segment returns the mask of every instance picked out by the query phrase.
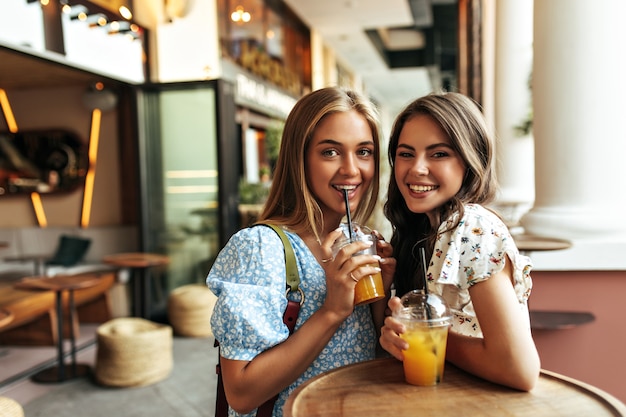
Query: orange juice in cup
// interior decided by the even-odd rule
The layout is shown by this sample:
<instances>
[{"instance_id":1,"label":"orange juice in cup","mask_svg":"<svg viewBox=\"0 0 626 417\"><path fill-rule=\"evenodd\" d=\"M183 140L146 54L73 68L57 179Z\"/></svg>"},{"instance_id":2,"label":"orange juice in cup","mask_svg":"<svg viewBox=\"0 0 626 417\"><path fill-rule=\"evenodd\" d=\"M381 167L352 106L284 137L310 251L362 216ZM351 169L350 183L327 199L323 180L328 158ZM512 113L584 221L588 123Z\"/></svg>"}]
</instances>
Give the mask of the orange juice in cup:
<instances>
[{"instance_id":1,"label":"orange juice in cup","mask_svg":"<svg viewBox=\"0 0 626 417\"><path fill-rule=\"evenodd\" d=\"M372 275L365 276L358 281L355 287L355 305L366 304L380 300L386 297L385 296L382 275L380 271ZM366 266L375 267L379 267L378 263L374 264L369 264Z\"/></svg>"},{"instance_id":2,"label":"orange juice in cup","mask_svg":"<svg viewBox=\"0 0 626 417\"><path fill-rule=\"evenodd\" d=\"M405 375L406 382L415 385L426 386L435 385L441 382L443 376L448 330L449 326L447 323L443 324L430 325L424 322L418 322L407 320L400 320L405 324L407 331L400 336L409 343L409 348L403 352L404 356L403 366Z\"/></svg>"},{"instance_id":3,"label":"orange juice in cup","mask_svg":"<svg viewBox=\"0 0 626 417\"><path fill-rule=\"evenodd\" d=\"M403 352L404 357L403 364L406 382L413 385L426 386L437 385L443 378L447 340L451 316L444 300L439 296L415 290L402 297L403 307L400 311L394 312L394 317L405 325L406 331L400 336L409 343L409 348Z\"/></svg>"},{"instance_id":4,"label":"orange juice in cup","mask_svg":"<svg viewBox=\"0 0 626 417\"><path fill-rule=\"evenodd\" d=\"M357 283L355 287L355 305L366 304L374 302L385 298L383 282L381 271L374 274L362 277ZM353 256L367 254L372 255L376 255L376 238L369 228L353 223L353 231L351 240L348 232L344 229L344 236L338 239L333 246L333 256L336 256L337 252L343 247L355 241L369 241L373 243L367 248L354 254ZM366 265L373 267L379 267L379 262ZM347 224L341 224L342 228L347 229Z\"/></svg>"}]
</instances>

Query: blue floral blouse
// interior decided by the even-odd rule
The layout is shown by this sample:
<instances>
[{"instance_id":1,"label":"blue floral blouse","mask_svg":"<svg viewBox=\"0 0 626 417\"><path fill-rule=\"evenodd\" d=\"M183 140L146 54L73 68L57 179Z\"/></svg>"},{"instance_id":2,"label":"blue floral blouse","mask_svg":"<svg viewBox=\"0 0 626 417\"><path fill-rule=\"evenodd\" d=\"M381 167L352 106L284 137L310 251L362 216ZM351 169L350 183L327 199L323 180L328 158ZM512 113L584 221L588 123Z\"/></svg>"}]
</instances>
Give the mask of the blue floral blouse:
<instances>
[{"instance_id":1,"label":"blue floral blouse","mask_svg":"<svg viewBox=\"0 0 626 417\"><path fill-rule=\"evenodd\" d=\"M283 322L283 315L287 302L285 295L286 287L286 272L283 246L279 236L270 228L263 225L239 230L229 241L219 254L207 277L207 285L218 298L211 319L211 325L214 336L220 343L221 355L228 359L249 361L262 352L284 341L290 334ZM354 312L342 324L322 352L299 378L280 394L274 408L273 416L283 416L282 408L288 395L303 382L323 372L342 366L375 358L376 334L369 306L355 306ZM295 251L300 278L300 287L306 295L295 326L295 332L316 311L323 305L326 293L325 272L306 245L297 234L285 231ZM228 416L239 416L231 408Z\"/></svg>"},{"instance_id":2,"label":"blue floral blouse","mask_svg":"<svg viewBox=\"0 0 626 417\"><path fill-rule=\"evenodd\" d=\"M442 296L446 300L454 315L451 330L467 336L482 337L482 332L476 316L468 288L477 283L488 279L491 275L501 271L504 267L507 254L513 264L514 288L521 308L528 313L527 302L532 286L530 271L533 265L529 257L520 254L505 224L492 212L479 205L467 204L463 217L455 229L440 234L436 242L427 275L429 290ZM448 222L456 220L459 216L458 211L440 226L439 232L445 229Z\"/></svg>"}]
</instances>

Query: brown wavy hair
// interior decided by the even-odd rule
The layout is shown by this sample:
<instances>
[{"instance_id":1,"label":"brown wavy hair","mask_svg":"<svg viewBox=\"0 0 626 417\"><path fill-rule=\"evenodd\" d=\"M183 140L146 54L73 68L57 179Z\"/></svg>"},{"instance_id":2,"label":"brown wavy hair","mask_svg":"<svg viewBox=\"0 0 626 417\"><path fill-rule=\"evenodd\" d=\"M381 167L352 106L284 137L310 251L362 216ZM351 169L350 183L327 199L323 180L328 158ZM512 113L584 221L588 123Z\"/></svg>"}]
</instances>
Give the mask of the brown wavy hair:
<instances>
[{"instance_id":1,"label":"brown wavy hair","mask_svg":"<svg viewBox=\"0 0 626 417\"><path fill-rule=\"evenodd\" d=\"M497 186L494 151L495 140L478 105L468 97L456 92L430 93L410 103L395 119L390 137L388 156L392 171L389 183L387 200L384 207L384 213L391 223L393 234L391 241L397 261L395 279L396 291L399 296L415 288L422 288L424 283L423 268L416 249L423 247L426 254L426 260L431 258L437 234L438 225L432 227L425 213L414 213L409 210L396 182L393 172L400 134L406 122L418 115L425 115L431 118L442 130L450 140L453 148L462 158L467 168L460 190L447 204L441 206L437 215L439 223L450 217L455 212L459 212L461 218L464 212L463 204L472 203L484 205L494 200L497 190ZM446 230L452 229L458 225L451 223L446 225Z\"/></svg>"}]
</instances>

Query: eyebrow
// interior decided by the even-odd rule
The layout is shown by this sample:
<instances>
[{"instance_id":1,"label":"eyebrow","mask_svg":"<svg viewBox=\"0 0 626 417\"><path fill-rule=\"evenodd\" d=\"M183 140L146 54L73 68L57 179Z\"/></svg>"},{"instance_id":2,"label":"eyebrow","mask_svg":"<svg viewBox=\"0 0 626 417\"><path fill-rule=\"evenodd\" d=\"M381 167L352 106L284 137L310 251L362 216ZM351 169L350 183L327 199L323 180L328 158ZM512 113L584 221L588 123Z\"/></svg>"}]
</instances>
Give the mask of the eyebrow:
<instances>
[{"instance_id":1,"label":"eyebrow","mask_svg":"<svg viewBox=\"0 0 626 417\"><path fill-rule=\"evenodd\" d=\"M333 139L323 139L315 146L317 146L325 144L329 144L333 145L342 146L345 144L343 143ZM358 146L374 145L374 141L372 140L366 140L359 143L358 142Z\"/></svg>"},{"instance_id":2,"label":"eyebrow","mask_svg":"<svg viewBox=\"0 0 626 417\"><path fill-rule=\"evenodd\" d=\"M453 146L449 144L445 143L437 143L429 145L425 149L430 150L438 148L443 147L454 150ZM414 147L406 144L398 144L397 148L403 148L411 150L413 150L414 152L415 148Z\"/></svg>"}]
</instances>

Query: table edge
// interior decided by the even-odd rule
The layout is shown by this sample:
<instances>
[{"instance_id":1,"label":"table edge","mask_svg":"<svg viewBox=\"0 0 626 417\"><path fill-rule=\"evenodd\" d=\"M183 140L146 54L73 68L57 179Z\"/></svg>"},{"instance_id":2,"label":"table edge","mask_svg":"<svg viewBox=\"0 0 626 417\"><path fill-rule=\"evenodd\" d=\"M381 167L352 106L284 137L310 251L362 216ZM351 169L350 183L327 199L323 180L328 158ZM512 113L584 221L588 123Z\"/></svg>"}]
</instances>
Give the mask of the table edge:
<instances>
[{"instance_id":1,"label":"table edge","mask_svg":"<svg viewBox=\"0 0 626 417\"><path fill-rule=\"evenodd\" d=\"M597 387L571 377L566 376L556 372L543 369L541 369L541 374L552 379L555 379L573 386L580 388L593 395L593 397L605 404L618 413L617 415L622 416L626 415L626 405L621 401L609 393Z\"/></svg>"},{"instance_id":2,"label":"table edge","mask_svg":"<svg viewBox=\"0 0 626 417\"><path fill-rule=\"evenodd\" d=\"M626 416L626 404L607 392L599 388L571 377L566 376L553 371L541 369L539 375L551 380L555 380L568 385L585 391L607 407L617 416ZM283 417L293 417L293 406L299 393L304 390L309 386L316 383L320 379L329 374L340 370L344 372L347 368L362 366L366 363L370 363L376 361L389 361L387 362L399 361L394 358L378 358L367 361L360 362L336 368L332 370L324 372L304 382L291 392L283 406ZM454 366L461 372L472 374L457 367L453 364L448 364Z\"/></svg>"}]
</instances>

